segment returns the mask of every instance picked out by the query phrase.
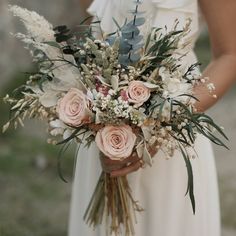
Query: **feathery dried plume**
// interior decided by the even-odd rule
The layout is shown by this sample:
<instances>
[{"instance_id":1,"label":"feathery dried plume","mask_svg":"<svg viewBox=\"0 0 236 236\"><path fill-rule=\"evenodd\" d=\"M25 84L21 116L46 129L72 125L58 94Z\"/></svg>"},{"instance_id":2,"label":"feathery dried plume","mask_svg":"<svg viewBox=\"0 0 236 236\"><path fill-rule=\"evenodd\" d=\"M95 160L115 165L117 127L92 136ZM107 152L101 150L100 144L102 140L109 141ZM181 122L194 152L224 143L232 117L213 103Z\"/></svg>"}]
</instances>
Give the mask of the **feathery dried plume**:
<instances>
[{"instance_id":1,"label":"feathery dried plume","mask_svg":"<svg viewBox=\"0 0 236 236\"><path fill-rule=\"evenodd\" d=\"M81 83L79 82L80 78L78 71L73 65L75 62L73 57L69 55L62 55L61 50L55 47L49 45L45 42L55 41L53 26L42 16L33 11L30 11L24 8L20 7L16 5L9 5L9 11L13 13L13 15L19 18L24 25L27 31L27 34L18 33L14 35L28 46L25 47L30 50L34 58L32 47L40 50L44 52L50 60L54 61L54 67L53 72L55 77L61 81L68 82L69 80L71 86L75 86L81 88ZM69 62L72 64L59 60L63 57Z\"/></svg>"},{"instance_id":2,"label":"feathery dried plume","mask_svg":"<svg viewBox=\"0 0 236 236\"><path fill-rule=\"evenodd\" d=\"M53 26L42 16L33 11L30 11L24 8L14 5L9 5L9 11L12 12L14 16L19 17L21 21L25 26L27 31L28 37L32 37L35 41L40 42L46 41L50 41L54 40L54 35Z\"/></svg>"}]
</instances>

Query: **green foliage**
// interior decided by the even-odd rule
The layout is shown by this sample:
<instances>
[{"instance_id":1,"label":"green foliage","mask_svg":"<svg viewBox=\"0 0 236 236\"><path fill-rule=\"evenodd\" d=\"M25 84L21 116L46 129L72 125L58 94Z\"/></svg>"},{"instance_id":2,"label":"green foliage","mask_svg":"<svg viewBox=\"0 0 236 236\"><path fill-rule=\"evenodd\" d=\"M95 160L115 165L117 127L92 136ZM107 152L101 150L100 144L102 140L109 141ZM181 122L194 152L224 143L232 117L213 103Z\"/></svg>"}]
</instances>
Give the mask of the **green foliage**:
<instances>
[{"instance_id":1,"label":"green foliage","mask_svg":"<svg viewBox=\"0 0 236 236\"><path fill-rule=\"evenodd\" d=\"M193 213L195 214L196 210L196 205L194 193L194 184L193 177L194 179L192 167L191 163L190 158L187 153L183 146L179 145L180 149L186 165L188 177L188 181L186 195L189 194L190 199L191 201Z\"/></svg>"},{"instance_id":2,"label":"green foliage","mask_svg":"<svg viewBox=\"0 0 236 236\"><path fill-rule=\"evenodd\" d=\"M130 11L133 16L133 20L124 24L120 29L120 50L119 61L122 65L126 66L130 65L139 61L141 57L140 52L140 50L143 46L143 37L140 33L139 27L143 25L145 23L145 19L146 18L142 17L143 13L138 11L139 5L142 2L138 0L135 0L136 5L134 11Z\"/></svg>"}]
</instances>

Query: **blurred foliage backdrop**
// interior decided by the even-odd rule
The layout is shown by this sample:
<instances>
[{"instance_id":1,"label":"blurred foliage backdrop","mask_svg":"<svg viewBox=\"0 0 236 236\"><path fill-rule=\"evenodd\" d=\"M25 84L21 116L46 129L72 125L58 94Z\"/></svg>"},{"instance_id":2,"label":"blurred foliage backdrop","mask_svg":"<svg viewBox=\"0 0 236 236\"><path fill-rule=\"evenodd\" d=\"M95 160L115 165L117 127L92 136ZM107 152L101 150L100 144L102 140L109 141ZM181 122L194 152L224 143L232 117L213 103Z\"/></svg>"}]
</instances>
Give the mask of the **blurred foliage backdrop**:
<instances>
[{"instance_id":1,"label":"blurred foliage backdrop","mask_svg":"<svg viewBox=\"0 0 236 236\"><path fill-rule=\"evenodd\" d=\"M67 231L71 186L73 171L75 147L70 149L63 161L63 172L69 183L62 182L58 176L57 169L57 159L59 148L50 146L46 143L45 128L42 124L30 121L28 121L25 128L16 132L12 130L0 135L0 236L65 236ZM236 151L236 108L235 104L236 96L234 86L216 106L212 108L209 112L214 115L219 123L223 125L230 139L230 151L215 148L220 191L223 231L223 236L236 236L236 184L235 180L236 176L236 161L235 157ZM0 5L0 69L1 73L0 88L0 97L25 81L26 77L23 71L31 71L30 61L30 57L19 42L10 36L9 32L21 29L20 25L8 15L6 8L8 1L1 0ZM83 14L80 10L78 0L42 0L38 1L27 0L9 1L11 2L35 10L46 17L49 21L55 24L65 23L72 27L83 18ZM204 30L196 45L196 51L200 61L202 62L202 70L206 66L210 59L209 39L206 30ZM0 127L8 120L8 107L0 101Z\"/></svg>"}]
</instances>

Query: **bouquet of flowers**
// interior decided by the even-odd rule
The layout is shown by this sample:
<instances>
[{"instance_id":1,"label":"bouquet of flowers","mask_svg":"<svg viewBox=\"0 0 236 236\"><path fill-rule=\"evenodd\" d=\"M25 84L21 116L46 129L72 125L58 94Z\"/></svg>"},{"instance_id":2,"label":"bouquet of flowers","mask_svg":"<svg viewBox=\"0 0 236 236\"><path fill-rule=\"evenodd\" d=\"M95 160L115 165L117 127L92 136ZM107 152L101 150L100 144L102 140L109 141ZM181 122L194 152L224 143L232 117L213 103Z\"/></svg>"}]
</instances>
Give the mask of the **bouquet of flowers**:
<instances>
[{"instance_id":1,"label":"bouquet of flowers","mask_svg":"<svg viewBox=\"0 0 236 236\"><path fill-rule=\"evenodd\" d=\"M200 83L208 87L210 95L214 96L214 85L208 82L199 73L198 64L194 64L188 67L182 63L182 59L188 52L188 44L185 39L189 33L191 21L187 21L184 29L178 30L178 20L174 24L172 30L153 28L148 35L142 35L140 28L145 23L145 19L139 11L140 0L135 0L135 7L130 13L132 17L131 21L126 20L121 26L114 20L117 25L117 32L106 35L102 30L98 38L99 21L86 25L82 21L79 32L73 32L65 26L52 27L45 19L34 12L15 6L9 6L10 11L23 22L27 30L27 34L16 33L16 37L22 40L30 51L39 68L35 73L31 74L25 84L15 90L12 96L6 95L4 100L11 105L11 118L3 128L5 132L12 123L15 127L22 125L25 118L31 118L42 119L48 123L49 142L53 144L65 144L75 141L89 147L92 142L96 143L102 155L113 160L123 160L135 153L143 165L152 165L152 157L149 151L154 149L165 154L167 158L173 157L175 151L180 151L186 163L188 178L187 192L188 193L195 213L195 203L193 191L193 175L192 171L190 149L193 149L197 133L205 136L217 145L226 146L216 134L226 137L221 128L207 115L196 111L194 104L197 99L193 93L193 88ZM85 221L90 225L95 227L103 221L105 215L110 225L111 232L118 234L121 226L125 228L126 235L134 234L134 212L143 210L134 198L126 177L111 178L109 174L102 172L96 188L84 216Z\"/></svg>"}]
</instances>

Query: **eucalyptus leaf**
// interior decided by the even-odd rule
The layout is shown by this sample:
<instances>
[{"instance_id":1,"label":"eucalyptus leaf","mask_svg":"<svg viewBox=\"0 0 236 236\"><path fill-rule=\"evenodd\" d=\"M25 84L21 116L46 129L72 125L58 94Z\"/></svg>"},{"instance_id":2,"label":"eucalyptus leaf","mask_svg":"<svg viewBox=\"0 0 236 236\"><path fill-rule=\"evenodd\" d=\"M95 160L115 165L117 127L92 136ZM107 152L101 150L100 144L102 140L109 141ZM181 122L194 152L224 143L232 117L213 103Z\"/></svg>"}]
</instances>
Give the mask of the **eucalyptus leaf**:
<instances>
[{"instance_id":1,"label":"eucalyptus leaf","mask_svg":"<svg viewBox=\"0 0 236 236\"><path fill-rule=\"evenodd\" d=\"M146 20L145 19L144 17L139 17L141 18L136 18L135 20L135 24L133 25L137 26L140 26L144 24Z\"/></svg>"},{"instance_id":2,"label":"eucalyptus leaf","mask_svg":"<svg viewBox=\"0 0 236 236\"><path fill-rule=\"evenodd\" d=\"M106 42L110 43L108 44L111 45L112 47L112 44L113 46L117 38L116 36L108 36L110 37L106 38Z\"/></svg>"},{"instance_id":3,"label":"eucalyptus leaf","mask_svg":"<svg viewBox=\"0 0 236 236\"><path fill-rule=\"evenodd\" d=\"M145 14L147 12L143 11L129 10L128 13L129 13L136 16L140 16Z\"/></svg>"},{"instance_id":4,"label":"eucalyptus leaf","mask_svg":"<svg viewBox=\"0 0 236 236\"><path fill-rule=\"evenodd\" d=\"M122 39L120 42L120 46L119 50L120 54L128 54L130 50L132 47L126 40Z\"/></svg>"},{"instance_id":5,"label":"eucalyptus leaf","mask_svg":"<svg viewBox=\"0 0 236 236\"><path fill-rule=\"evenodd\" d=\"M119 63L126 66L130 63L129 56L127 55L119 55Z\"/></svg>"},{"instance_id":6,"label":"eucalyptus leaf","mask_svg":"<svg viewBox=\"0 0 236 236\"><path fill-rule=\"evenodd\" d=\"M137 4L135 5L139 5L143 4L143 0L133 0L133 3Z\"/></svg>"},{"instance_id":7,"label":"eucalyptus leaf","mask_svg":"<svg viewBox=\"0 0 236 236\"><path fill-rule=\"evenodd\" d=\"M135 51L140 49L143 48L144 44L142 43L140 44L136 44L132 46L132 50L136 50Z\"/></svg>"},{"instance_id":8,"label":"eucalyptus leaf","mask_svg":"<svg viewBox=\"0 0 236 236\"><path fill-rule=\"evenodd\" d=\"M145 38L141 35L138 35L136 36L131 39L127 39L127 42L132 45L134 45L139 43Z\"/></svg>"},{"instance_id":9,"label":"eucalyptus leaf","mask_svg":"<svg viewBox=\"0 0 236 236\"><path fill-rule=\"evenodd\" d=\"M136 61L140 60L141 57L139 53L131 53L130 58L132 62L138 62Z\"/></svg>"},{"instance_id":10,"label":"eucalyptus leaf","mask_svg":"<svg viewBox=\"0 0 236 236\"><path fill-rule=\"evenodd\" d=\"M136 26L132 24L127 24L125 25L121 28L122 35L123 34L127 34L134 33L132 34L137 35L141 32L140 31L137 26Z\"/></svg>"}]
</instances>

